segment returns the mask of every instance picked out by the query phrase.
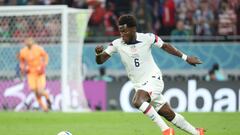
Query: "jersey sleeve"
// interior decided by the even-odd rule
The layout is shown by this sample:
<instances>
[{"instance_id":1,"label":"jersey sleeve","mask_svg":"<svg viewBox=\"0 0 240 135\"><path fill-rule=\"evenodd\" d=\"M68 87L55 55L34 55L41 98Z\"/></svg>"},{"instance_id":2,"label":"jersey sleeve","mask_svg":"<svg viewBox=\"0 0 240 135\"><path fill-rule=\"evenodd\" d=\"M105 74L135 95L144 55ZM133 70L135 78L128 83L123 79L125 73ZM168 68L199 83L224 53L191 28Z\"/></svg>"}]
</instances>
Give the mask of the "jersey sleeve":
<instances>
[{"instance_id":1,"label":"jersey sleeve","mask_svg":"<svg viewBox=\"0 0 240 135\"><path fill-rule=\"evenodd\" d=\"M117 52L117 48L112 44L114 43L110 43L109 45L104 51L111 56L112 54Z\"/></svg>"},{"instance_id":2,"label":"jersey sleeve","mask_svg":"<svg viewBox=\"0 0 240 135\"><path fill-rule=\"evenodd\" d=\"M156 46L160 48L162 47L164 42L162 40L160 37L154 34L150 33L149 35L151 44Z\"/></svg>"}]
</instances>

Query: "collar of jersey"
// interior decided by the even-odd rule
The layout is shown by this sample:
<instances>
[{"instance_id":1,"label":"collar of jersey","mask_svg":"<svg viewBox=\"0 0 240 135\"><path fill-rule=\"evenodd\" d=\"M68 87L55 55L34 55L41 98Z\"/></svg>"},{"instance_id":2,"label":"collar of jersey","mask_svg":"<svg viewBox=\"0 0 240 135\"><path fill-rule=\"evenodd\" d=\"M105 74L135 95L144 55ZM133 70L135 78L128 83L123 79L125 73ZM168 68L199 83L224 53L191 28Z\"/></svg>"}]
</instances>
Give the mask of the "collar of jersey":
<instances>
[{"instance_id":1,"label":"collar of jersey","mask_svg":"<svg viewBox=\"0 0 240 135\"><path fill-rule=\"evenodd\" d=\"M138 43L141 43L141 41L139 41L135 40L135 41L128 43L125 44L130 45L134 45Z\"/></svg>"}]
</instances>

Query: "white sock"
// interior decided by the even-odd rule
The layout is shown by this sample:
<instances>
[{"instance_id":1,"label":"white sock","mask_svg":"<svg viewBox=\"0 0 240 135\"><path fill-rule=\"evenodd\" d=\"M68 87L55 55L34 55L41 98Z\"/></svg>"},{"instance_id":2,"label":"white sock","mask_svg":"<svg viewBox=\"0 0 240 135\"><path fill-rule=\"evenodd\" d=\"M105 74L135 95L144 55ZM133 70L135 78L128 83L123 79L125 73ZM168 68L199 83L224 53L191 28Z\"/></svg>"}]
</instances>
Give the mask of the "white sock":
<instances>
[{"instance_id":1,"label":"white sock","mask_svg":"<svg viewBox=\"0 0 240 135\"><path fill-rule=\"evenodd\" d=\"M199 135L199 133L196 129L196 128L192 126L189 122L185 120L183 116L177 113L175 113L175 117L171 122L179 128L193 135Z\"/></svg>"},{"instance_id":2,"label":"white sock","mask_svg":"<svg viewBox=\"0 0 240 135\"><path fill-rule=\"evenodd\" d=\"M154 122L160 127L161 131L166 131L164 130L169 129L168 125L166 124L156 111L148 102L144 102L140 107L139 110L140 110Z\"/></svg>"}]
</instances>

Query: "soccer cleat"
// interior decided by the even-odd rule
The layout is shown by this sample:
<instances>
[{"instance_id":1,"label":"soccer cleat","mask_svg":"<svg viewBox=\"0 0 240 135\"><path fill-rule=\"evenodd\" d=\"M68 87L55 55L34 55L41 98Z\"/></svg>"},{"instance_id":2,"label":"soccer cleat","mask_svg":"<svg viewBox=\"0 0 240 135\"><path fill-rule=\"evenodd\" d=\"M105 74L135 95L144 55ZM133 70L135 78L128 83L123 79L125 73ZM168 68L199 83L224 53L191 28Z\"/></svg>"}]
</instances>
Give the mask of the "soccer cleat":
<instances>
[{"instance_id":1,"label":"soccer cleat","mask_svg":"<svg viewBox=\"0 0 240 135\"><path fill-rule=\"evenodd\" d=\"M199 135L204 135L204 129L202 128L197 128L197 131L199 131Z\"/></svg>"},{"instance_id":2,"label":"soccer cleat","mask_svg":"<svg viewBox=\"0 0 240 135\"><path fill-rule=\"evenodd\" d=\"M164 131L163 130L163 135L174 135L174 129L172 128L170 128L168 129Z\"/></svg>"}]
</instances>

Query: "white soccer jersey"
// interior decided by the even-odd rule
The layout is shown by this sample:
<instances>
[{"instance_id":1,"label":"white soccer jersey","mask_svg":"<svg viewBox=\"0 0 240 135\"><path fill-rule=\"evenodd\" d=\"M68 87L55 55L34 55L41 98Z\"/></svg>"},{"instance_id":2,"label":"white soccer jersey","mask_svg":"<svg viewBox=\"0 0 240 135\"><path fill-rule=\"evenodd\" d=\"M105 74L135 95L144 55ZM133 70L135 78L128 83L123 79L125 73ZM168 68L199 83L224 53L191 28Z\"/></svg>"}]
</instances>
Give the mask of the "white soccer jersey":
<instances>
[{"instance_id":1,"label":"white soccer jersey","mask_svg":"<svg viewBox=\"0 0 240 135\"><path fill-rule=\"evenodd\" d=\"M159 37L154 34L150 33L137 33L136 37L137 35L136 43L128 44L124 43L121 37L113 41L104 51L110 55L114 53L118 52L120 55L122 62L124 65L127 72L129 78L133 83L135 86L140 84L146 82L148 78L152 76L157 74L161 76L162 75L160 70L156 64L153 58L151 51L151 46L154 45L160 48L162 47L163 43L163 42Z\"/></svg>"}]
</instances>

